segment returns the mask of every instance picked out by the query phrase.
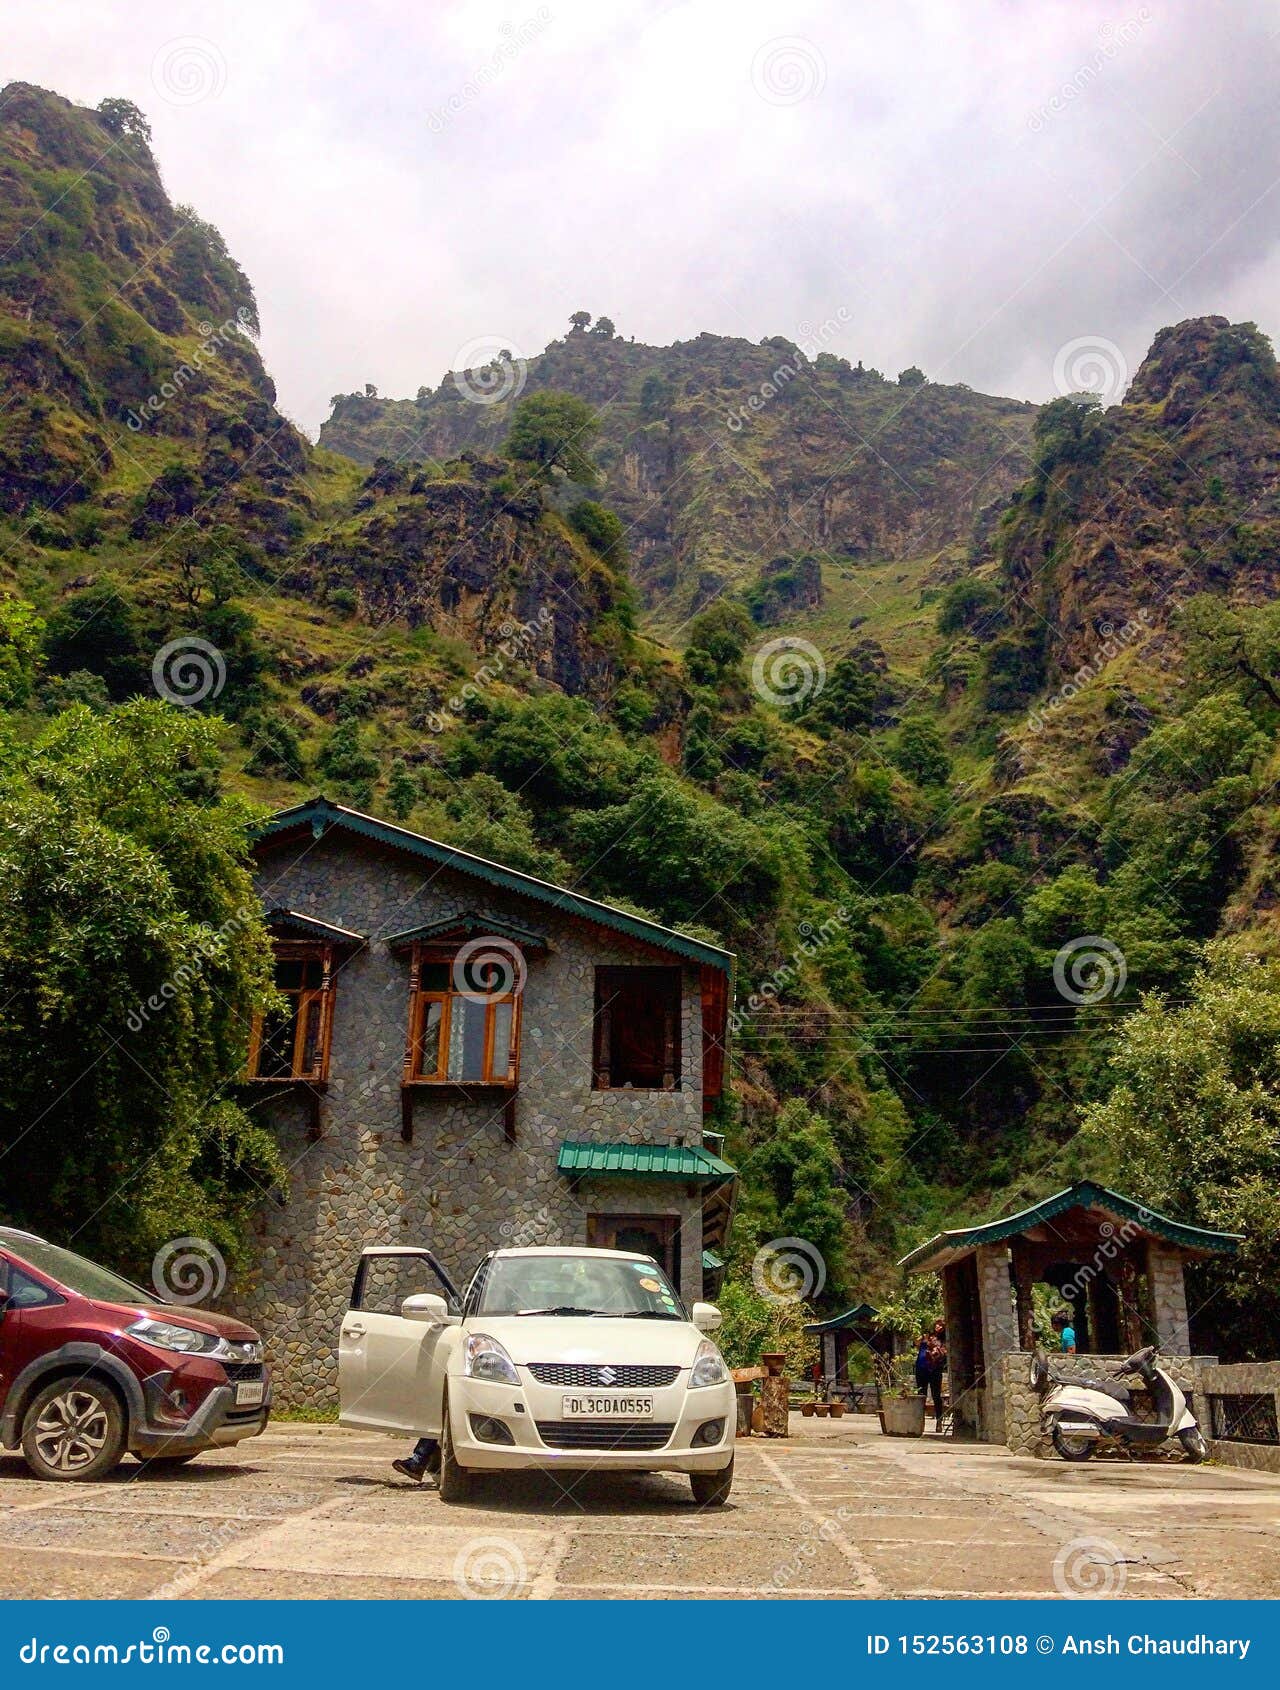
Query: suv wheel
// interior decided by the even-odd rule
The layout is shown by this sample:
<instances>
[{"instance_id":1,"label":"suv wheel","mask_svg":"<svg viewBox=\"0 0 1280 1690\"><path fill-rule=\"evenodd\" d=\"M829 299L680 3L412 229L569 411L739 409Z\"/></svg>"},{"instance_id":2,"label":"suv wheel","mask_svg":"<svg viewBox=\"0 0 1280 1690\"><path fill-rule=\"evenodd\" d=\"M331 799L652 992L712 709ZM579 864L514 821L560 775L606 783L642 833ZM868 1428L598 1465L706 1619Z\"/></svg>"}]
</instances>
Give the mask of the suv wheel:
<instances>
[{"instance_id":1,"label":"suv wheel","mask_svg":"<svg viewBox=\"0 0 1280 1690\"><path fill-rule=\"evenodd\" d=\"M47 1480L89 1480L99 1478L116 1466L124 1453L126 1438L125 1413L112 1387L95 1378L69 1379L56 1381L38 1392L27 1409L23 1423L22 1452L29 1468L39 1478Z\"/></svg>"}]
</instances>

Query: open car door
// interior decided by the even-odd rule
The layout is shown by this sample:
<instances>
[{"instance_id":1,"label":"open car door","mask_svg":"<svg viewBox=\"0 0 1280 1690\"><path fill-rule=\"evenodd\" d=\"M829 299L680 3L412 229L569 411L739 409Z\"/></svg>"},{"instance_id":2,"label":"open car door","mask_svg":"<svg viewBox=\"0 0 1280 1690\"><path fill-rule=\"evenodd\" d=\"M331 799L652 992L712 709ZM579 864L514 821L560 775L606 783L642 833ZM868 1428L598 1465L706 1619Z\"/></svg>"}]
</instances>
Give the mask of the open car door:
<instances>
[{"instance_id":1,"label":"open car door","mask_svg":"<svg viewBox=\"0 0 1280 1690\"><path fill-rule=\"evenodd\" d=\"M363 1251L354 1281L350 1303L342 1322L339 1356L340 1423L348 1427L418 1436L440 1435L444 1356L439 1353L446 1333L461 1322L460 1299L454 1285L430 1249L389 1246ZM448 1312L441 1324L406 1317L399 1312L405 1297L426 1294L444 1297Z\"/></svg>"}]
</instances>

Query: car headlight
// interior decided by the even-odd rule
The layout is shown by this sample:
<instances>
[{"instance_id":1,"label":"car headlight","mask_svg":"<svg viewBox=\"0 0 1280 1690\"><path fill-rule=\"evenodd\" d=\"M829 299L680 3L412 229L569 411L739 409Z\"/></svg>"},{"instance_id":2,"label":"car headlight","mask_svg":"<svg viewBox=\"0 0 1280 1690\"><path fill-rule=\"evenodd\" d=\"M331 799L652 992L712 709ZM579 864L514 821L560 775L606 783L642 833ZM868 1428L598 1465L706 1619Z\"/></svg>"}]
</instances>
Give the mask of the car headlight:
<instances>
[{"instance_id":1,"label":"car headlight","mask_svg":"<svg viewBox=\"0 0 1280 1690\"><path fill-rule=\"evenodd\" d=\"M520 1382L516 1369L507 1351L494 1337L481 1333L471 1335L466 1339L464 1372L466 1377L518 1386Z\"/></svg>"},{"instance_id":2,"label":"car headlight","mask_svg":"<svg viewBox=\"0 0 1280 1690\"><path fill-rule=\"evenodd\" d=\"M144 1317L127 1328L128 1334L158 1348L188 1354L198 1354L215 1357L231 1353L230 1348L221 1337L176 1324Z\"/></svg>"},{"instance_id":3,"label":"car headlight","mask_svg":"<svg viewBox=\"0 0 1280 1690\"><path fill-rule=\"evenodd\" d=\"M690 1373L689 1389L721 1384L728 1381L729 1374L720 1351L714 1343L704 1338L699 1345Z\"/></svg>"}]
</instances>

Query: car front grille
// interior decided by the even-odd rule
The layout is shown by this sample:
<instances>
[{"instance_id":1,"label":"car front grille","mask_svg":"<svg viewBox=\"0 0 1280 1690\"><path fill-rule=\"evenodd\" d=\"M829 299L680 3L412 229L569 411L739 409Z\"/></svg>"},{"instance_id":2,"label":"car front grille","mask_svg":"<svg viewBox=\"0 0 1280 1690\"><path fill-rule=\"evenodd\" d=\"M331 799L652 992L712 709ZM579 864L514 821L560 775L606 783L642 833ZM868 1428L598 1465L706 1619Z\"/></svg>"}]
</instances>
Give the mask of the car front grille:
<instances>
[{"instance_id":1,"label":"car front grille","mask_svg":"<svg viewBox=\"0 0 1280 1690\"><path fill-rule=\"evenodd\" d=\"M606 1450L651 1451L663 1448L669 1441L674 1430L674 1424L616 1421L551 1421L536 1423L538 1434L546 1446L559 1449L593 1451Z\"/></svg>"},{"instance_id":2,"label":"car front grille","mask_svg":"<svg viewBox=\"0 0 1280 1690\"><path fill-rule=\"evenodd\" d=\"M260 1362L242 1363L228 1361L222 1364L229 1381L236 1382L254 1381L261 1380L264 1376L264 1364Z\"/></svg>"},{"instance_id":3,"label":"car front grille","mask_svg":"<svg viewBox=\"0 0 1280 1690\"><path fill-rule=\"evenodd\" d=\"M529 1363L529 1371L538 1382L551 1385L593 1389L615 1388L624 1389L665 1387L673 1383L681 1370L678 1366L663 1366L548 1363Z\"/></svg>"}]
</instances>

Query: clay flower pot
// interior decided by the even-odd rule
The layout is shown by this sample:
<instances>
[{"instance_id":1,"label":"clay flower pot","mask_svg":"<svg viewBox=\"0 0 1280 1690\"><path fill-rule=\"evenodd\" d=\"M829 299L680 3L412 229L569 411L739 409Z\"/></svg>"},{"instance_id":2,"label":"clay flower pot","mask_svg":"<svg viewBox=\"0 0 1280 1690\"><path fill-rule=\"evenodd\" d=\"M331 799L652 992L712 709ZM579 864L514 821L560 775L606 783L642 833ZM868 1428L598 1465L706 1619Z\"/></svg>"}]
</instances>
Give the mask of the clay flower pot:
<instances>
[{"instance_id":1,"label":"clay flower pot","mask_svg":"<svg viewBox=\"0 0 1280 1690\"><path fill-rule=\"evenodd\" d=\"M818 1402L813 1405L815 1414L820 1418L826 1418L830 1410L830 1404L823 1402Z\"/></svg>"},{"instance_id":2,"label":"clay flower pot","mask_svg":"<svg viewBox=\"0 0 1280 1690\"><path fill-rule=\"evenodd\" d=\"M833 1401L830 1405L830 1418L837 1419L843 1417L845 1410L845 1404L841 1401Z\"/></svg>"},{"instance_id":3,"label":"clay flower pot","mask_svg":"<svg viewBox=\"0 0 1280 1690\"><path fill-rule=\"evenodd\" d=\"M802 1416L808 1418L814 1416L816 1407L815 1403L811 1401L801 1403L801 1412Z\"/></svg>"}]
</instances>

